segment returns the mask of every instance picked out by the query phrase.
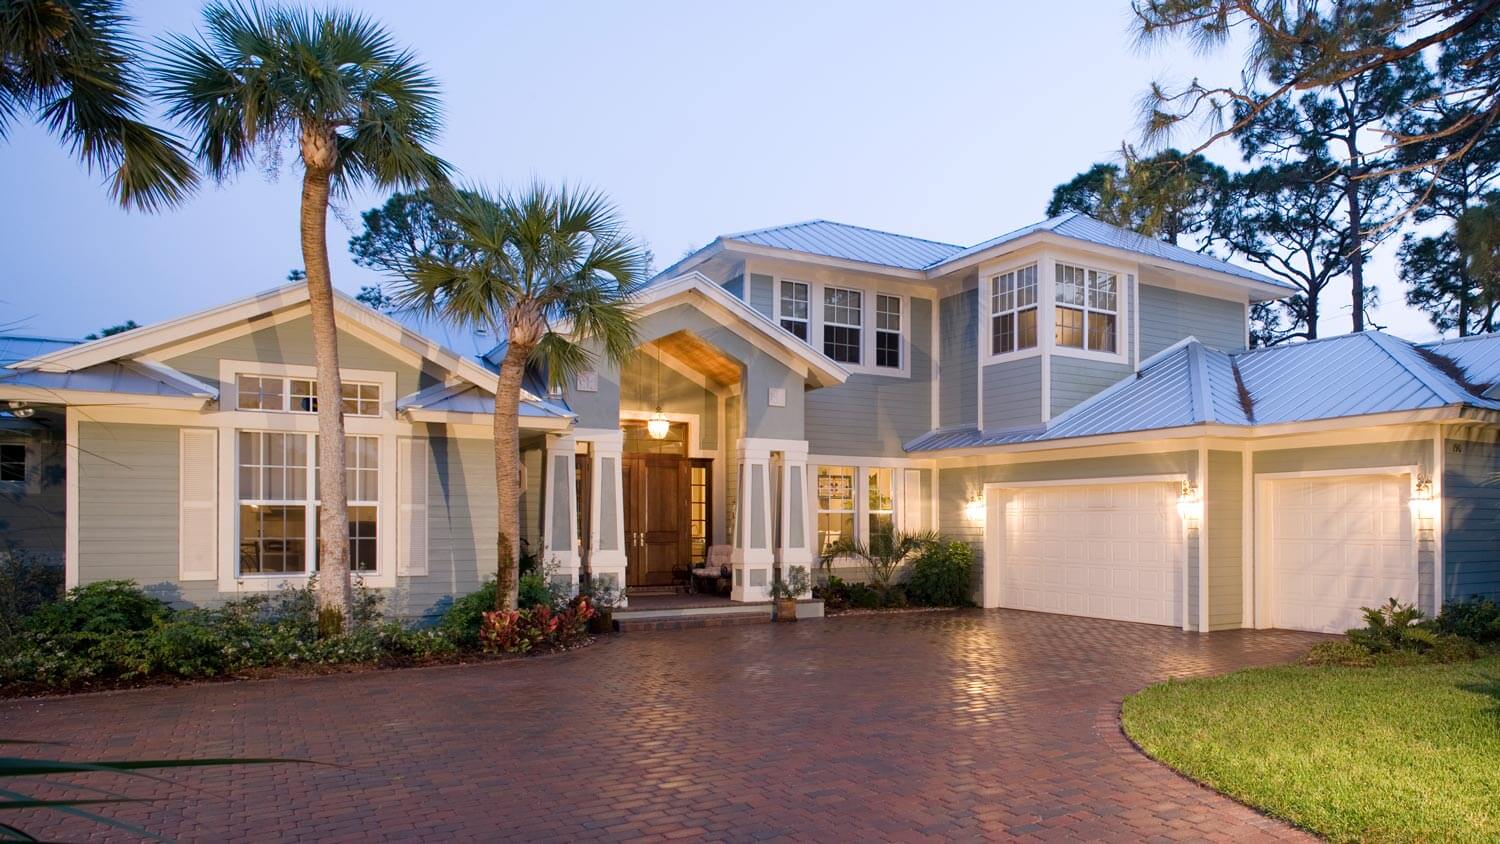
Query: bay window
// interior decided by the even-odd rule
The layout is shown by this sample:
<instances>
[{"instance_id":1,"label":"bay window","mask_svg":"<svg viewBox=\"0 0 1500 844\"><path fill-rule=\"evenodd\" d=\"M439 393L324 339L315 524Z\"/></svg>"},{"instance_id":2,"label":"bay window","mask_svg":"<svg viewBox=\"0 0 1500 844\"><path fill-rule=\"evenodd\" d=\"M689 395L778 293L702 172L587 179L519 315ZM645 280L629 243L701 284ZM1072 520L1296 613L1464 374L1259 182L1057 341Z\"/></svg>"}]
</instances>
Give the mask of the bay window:
<instances>
[{"instance_id":1,"label":"bay window","mask_svg":"<svg viewBox=\"0 0 1500 844\"><path fill-rule=\"evenodd\" d=\"M861 291L827 286L824 290L823 334L824 354L840 363L861 364L863 300Z\"/></svg>"},{"instance_id":2,"label":"bay window","mask_svg":"<svg viewBox=\"0 0 1500 844\"><path fill-rule=\"evenodd\" d=\"M837 542L855 538L855 471L854 467L834 466L819 466L816 477L818 545L818 551L820 555Z\"/></svg>"},{"instance_id":3,"label":"bay window","mask_svg":"<svg viewBox=\"0 0 1500 844\"><path fill-rule=\"evenodd\" d=\"M809 319L809 287L806 283L782 280L780 284L780 325L805 342L809 337L808 323Z\"/></svg>"},{"instance_id":4,"label":"bay window","mask_svg":"<svg viewBox=\"0 0 1500 844\"><path fill-rule=\"evenodd\" d=\"M1113 272L1090 269L1060 263L1055 266L1055 341L1057 346L1109 353L1117 352L1118 298L1118 276Z\"/></svg>"},{"instance_id":5,"label":"bay window","mask_svg":"<svg viewBox=\"0 0 1500 844\"><path fill-rule=\"evenodd\" d=\"M1002 354L1035 348L1038 341L1037 321L1038 313L1038 301L1037 266L1033 264L999 274L991 279L991 318L992 354Z\"/></svg>"},{"instance_id":6,"label":"bay window","mask_svg":"<svg viewBox=\"0 0 1500 844\"><path fill-rule=\"evenodd\" d=\"M317 570L316 547L319 529L315 434L254 431L238 432L239 573L243 575L272 574L304 574ZM367 573L377 571L379 456L378 437L351 435L345 438L350 559L351 571Z\"/></svg>"},{"instance_id":7,"label":"bay window","mask_svg":"<svg viewBox=\"0 0 1500 844\"><path fill-rule=\"evenodd\" d=\"M875 365L879 367L900 369L901 365L900 346L901 318L901 308L902 302L901 297L876 294L875 351Z\"/></svg>"}]
</instances>

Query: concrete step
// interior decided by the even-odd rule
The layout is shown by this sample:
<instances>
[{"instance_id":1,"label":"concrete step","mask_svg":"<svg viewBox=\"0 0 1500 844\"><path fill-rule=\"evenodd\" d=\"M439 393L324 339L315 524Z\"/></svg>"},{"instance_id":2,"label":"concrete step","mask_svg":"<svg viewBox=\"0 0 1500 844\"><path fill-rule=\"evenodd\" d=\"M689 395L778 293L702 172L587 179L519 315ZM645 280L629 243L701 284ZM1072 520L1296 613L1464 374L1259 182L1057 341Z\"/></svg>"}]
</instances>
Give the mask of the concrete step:
<instances>
[{"instance_id":1,"label":"concrete step","mask_svg":"<svg viewBox=\"0 0 1500 844\"><path fill-rule=\"evenodd\" d=\"M677 617L630 619L622 619L616 615L615 623L617 631L621 633L654 631L694 629L748 625L767 624L773 622L770 613L722 613Z\"/></svg>"},{"instance_id":2,"label":"concrete step","mask_svg":"<svg viewBox=\"0 0 1500 844\"><path fill-rule=\"evenodd\" d=\"M684 600L684 606L616 609L613 614L617 629L621 632L647 630L681 629L764 623L772 622L773 606L772 601L738 604L719 601L707 602L694 606L692 601ZM800 600L798 604L798 619L823 618L822 600Z\"/></svg>"}]
</instances>

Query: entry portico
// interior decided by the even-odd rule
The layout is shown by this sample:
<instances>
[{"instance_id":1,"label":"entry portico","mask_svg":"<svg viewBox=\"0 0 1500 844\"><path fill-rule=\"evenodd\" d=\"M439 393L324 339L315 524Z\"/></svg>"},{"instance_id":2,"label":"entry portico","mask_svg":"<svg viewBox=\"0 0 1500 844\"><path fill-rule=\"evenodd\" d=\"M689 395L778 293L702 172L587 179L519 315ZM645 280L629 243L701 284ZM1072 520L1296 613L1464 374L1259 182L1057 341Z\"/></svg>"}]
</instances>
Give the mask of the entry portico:
<instances>
[{"instance_id":1,"label":"entry portico","mask_svg":"<svg viewBox=\"0 0 1500 844\"><path fill-rule=\"evenodd\" d=\"M806 523L807 443L804 430L805 391L842 383L849 372L706 278L692 273L644 290L637 303L637 350L618 368L598 356L597 366L563 386L561 398L577 416L576 429L546 437L543 539L547 559L557 565L557 577L575 583L581 571L622 587L670 585L673 572L702 563L709 545L730 544L733 601L766 600L777 567L813 567L813 529ZM660 438L646 431L652 416L665 420Z\"/></svg>"}]
</instances>

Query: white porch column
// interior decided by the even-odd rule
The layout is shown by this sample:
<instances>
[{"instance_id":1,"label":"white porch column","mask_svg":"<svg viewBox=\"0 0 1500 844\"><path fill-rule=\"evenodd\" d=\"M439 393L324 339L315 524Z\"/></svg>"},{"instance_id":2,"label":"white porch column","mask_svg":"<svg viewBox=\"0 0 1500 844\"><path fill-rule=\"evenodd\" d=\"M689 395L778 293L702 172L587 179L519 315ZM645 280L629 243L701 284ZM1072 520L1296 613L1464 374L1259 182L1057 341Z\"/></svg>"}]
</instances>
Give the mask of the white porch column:
<instances>
[{"instance_id":1,"label":"white porch column","mask_svg":"<svg viewBox=\"0 0 1500 844\"><path fill-rule=\"evenodd\" d=\"M739 473L737 484L735 531L732 544L731 565L733 573L731 599L735 601L763 601L769 598L774 559L771 544L772 531L771 527L770 450L761 440L741 439L738 445Z\"/></svg>"},{"instance_id":2,"label":"white porch column","mask_svg":"<svg viewBox=\"0 0 1500 844\"><path fill-rule=\"evenodd\" d=\"M578 516L576 506L576 473L575 436L571 432L561 435L548 435L546 439L543 542L544 552L541 558L542 565L556 565L554 580L563 582L571 592L576 592L580 565L578 549Z\"/></svg>"},{"instance_id":3,"label":"white porch column","mask_svg":"<svg viewBox=\"0 0 1500 844\"><path fill-rule=\"evenodd\" d=\"M610 582L616 591L625 586L627 561L625 549L622 478L623 431L619 430L590 429L578 431L578 438L592 443L590 492L591 534L588 541L590 575ZM618 598L620 607L625 605L625 596Z\"/></svg>"},{"instance_id":4,"label":"white porch column","mask_svg":"<svg viewBox=\"0 0 1500 844\"><path fill-rule=\"evenodd\" d=\"M778 450L782 455L781 467L780 548L777 556L780 562L782 577L788 576L793 568L802 568L807 575L810 585L816 558L813 550L812 533L808 526L807 488L807 464L808 446L805 441L785 441Z\"/></svg>"}]
</instances>

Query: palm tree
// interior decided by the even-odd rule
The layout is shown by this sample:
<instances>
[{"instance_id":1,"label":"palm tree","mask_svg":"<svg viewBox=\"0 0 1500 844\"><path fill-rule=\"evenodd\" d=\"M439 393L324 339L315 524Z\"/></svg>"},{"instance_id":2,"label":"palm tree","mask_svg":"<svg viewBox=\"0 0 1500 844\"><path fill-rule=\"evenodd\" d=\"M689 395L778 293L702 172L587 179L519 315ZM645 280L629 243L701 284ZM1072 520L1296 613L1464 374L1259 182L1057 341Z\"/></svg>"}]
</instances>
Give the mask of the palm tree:
<instances>
[{"instance_id":1,"label":"palm tree","mask_svg":"<svg viewBox=\"0 0 1500 844\"><path fill-rule=\"evenodd\" d=\"M303 168L300 219L301 245L310 303L318 389L318 478L321 503L318 588L320 609L353 618L348 556L342 391L326 233L330 191L343 193L362 185L417 187L446 181L447 165L426 149L439 133L441 112L436 84L413 54L398 47L384 29L364 16L341 11L313 12L299 9L215 2L205 7L203 34L168 38L157 73L169 114L195 132L198 158L208 173L221 180L238 172L259 153L271 164L295 141Z\"/></svg>"},{"instance_id":2,"label":"palm tree","mask_svg":"<svg viewBox=\"0 0 1500 844\"><path fill-rule=\"evenodd\" d=\"M872 584L882 592L887 590L904 563L940 542L939 535L931 531L910 532L900 531L888 524L872 530L868 544L854 537L837 540L824 548L819 562L830 574L836 559L855 556L865 563Z\"/></svg>"},{"instance_id":3,"label":"palm tree","mask_svg":"<svg viewBox=\"0 0 1500 844\"><path fill-rule=\"evenodd\" d=\"M186 148L176 138L140 120L144 109L133 53L137 49L118 0L0 0L0 139L5 139L11 122L24 112L35 116L91 170L108 171L111 194L125 208L150 211L182 202L198 183Z\"/></svg>"},{"instance_id":4,"label":"palm tree","mask_svg":"<svg viewBox=\"0 0 1500 844\"><path fill-rule=\"evenodd\" d=\"M622 363L636 345L630 302L644 275L647 251L629 236L616 209L600 193L534 185L525 191L500 197L479 190L451 191L438 200L440 212L456 231L446 248L414 253L402 259L402 278L393 296L399 306L442 318L461 326L486 329L507 339L496 380L493 422L498 515L497 560L497 609L513 609L517 606L520 518L518 407L523 376L529 364L541 367L555 386L593 363L598 348L610 362Z\"/></svg>"}]
</instances>

